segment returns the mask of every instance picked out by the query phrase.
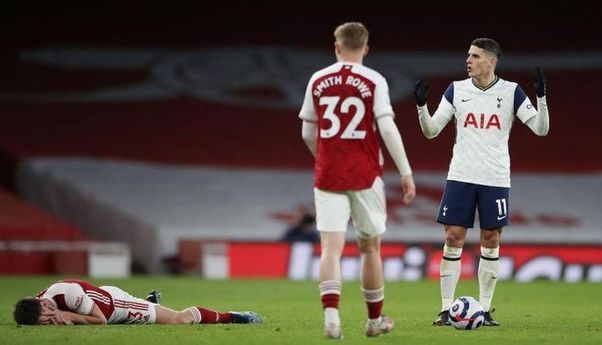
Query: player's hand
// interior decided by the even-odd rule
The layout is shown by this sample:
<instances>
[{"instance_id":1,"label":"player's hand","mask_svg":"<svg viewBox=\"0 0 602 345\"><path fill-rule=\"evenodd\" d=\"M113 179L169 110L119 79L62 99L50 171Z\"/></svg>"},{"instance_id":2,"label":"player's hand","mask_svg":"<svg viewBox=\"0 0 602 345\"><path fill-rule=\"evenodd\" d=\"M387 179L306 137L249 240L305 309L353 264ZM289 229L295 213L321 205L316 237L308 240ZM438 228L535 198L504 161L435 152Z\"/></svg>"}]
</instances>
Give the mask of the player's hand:
<instances>
[{"instance_id":1,"label":"player's hand","mask_svg":"<svg viewBox=\"0 0 602 345\"><path fill-rule=\"evenodd\" d=\"M58 325L73 325L73 322L65 317L65 315L62 311L58 310L52 318L52 323Z\"/></svg>"},{"instance_id":2,"label":"player's hand","mask_svg":"<svg viewBox=\"0 0 602 345\"><path fill-rule=\"evenodd\" d=\"M401 181L403 196L403 202L407 205L411 203L415 197L416 193L416 188L413 179L412 175L408 175L406 176L402 176Z\"/></svg>"},{"instance_id":3,"label":"player's hand","mask_svg":"<svg viewBox=\"0 0 602 345\"><path fill-rule=\"evenodd\" d=\"M534 86L536 94L538 98L545 96L546 90L546 82L542 69L538 67L536 67L533 74L534 80Z\"/></svg>"},{"instance_id":4,"label":"player's hand","mask_svg":"<svg viewBox=\"0 0 602 345\"><path fill-rule=\"evenodd\" d=\"M416 103L417 105L421 107L425 105L427 101L428 94L429 82L424 80L420 80L416 83L414 92Z\"/></svg>"},{"instance_id":5,"label":"player's hand","mask_svg":"<svg viewBox=\"0 0 602 345\"><path fill-rule=\"evenodd\" d=\"M43 303L39 319L39 323L42 325L46 325L55 324L54 318L58 310L55 306L49 303Z\"/></svg>"}]
</instances>

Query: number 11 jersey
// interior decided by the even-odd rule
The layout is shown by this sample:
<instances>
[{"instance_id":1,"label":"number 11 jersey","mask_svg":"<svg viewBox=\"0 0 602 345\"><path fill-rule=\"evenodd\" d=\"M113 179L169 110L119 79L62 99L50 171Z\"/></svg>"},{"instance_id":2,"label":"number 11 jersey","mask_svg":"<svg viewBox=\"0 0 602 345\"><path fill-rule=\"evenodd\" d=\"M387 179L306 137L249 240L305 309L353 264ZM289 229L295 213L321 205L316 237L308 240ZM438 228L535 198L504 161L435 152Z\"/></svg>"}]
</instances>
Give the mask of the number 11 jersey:
<instances>
[{"instance_id":1,"label":"number 11 jersey","mask_svg":"<svg viewBox=\"0 0 602 345\"><path fill-rule=\"evenodd\" d=\"M382 116L395 116L390 101L387 82L381 74L360 64L347 62L338 62L313 74L308 84L299 117L305 121L316 123L318 128L315 167L314 184L316 188L329 191L358 190L370 188L376 177L383 175L383 157L378 143L376 119Z\"/></svg>"}]
</instances>

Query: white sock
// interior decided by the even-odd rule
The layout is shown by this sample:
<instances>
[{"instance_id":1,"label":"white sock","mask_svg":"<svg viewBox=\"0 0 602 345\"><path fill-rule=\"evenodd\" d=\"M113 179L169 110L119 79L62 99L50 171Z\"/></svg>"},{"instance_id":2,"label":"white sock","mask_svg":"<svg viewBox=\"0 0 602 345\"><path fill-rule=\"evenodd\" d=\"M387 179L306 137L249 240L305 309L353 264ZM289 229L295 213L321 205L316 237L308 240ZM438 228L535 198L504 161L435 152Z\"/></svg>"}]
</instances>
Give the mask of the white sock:
<instances>
[{"instance_id":1,"label":"white sock","mask_svg":"<svg viewBox=\"0 0 602 345\"><path fill-rule=\"evenodd\" d=\"M481 258L479 262L478 272L479 286L479 301L483 307L484 311L489 311L490 309L499 271L499 246L496 248L489 248L481 247Z\"/></svg>"},{"instance_id":2,"label":"white sock","mask_svg":"<svg viewBox=\"0 0 602 345\"><path fill-rule=\"evenodd\" d=\"M329 323L333 323L338 326L340 326L340 323L339 310L335 308L324 308L324 326L327 327Z\"/></svg>"},{"instance_id":3,"label":"white sock","mask_svg":"<svg viewBox=\"0 0 602 345\"><path fill-rule=\"evenodd\" d=\"M328 280L319 283L320 295L333 294L340 295L342 288L342 282L338 280ZM324 325L326 329L329 323L333 323L338 326L340 326L339 309L331 307L327 307L323 309L324 311Z\"/></svg>"},{"instance_id":4,"label":"white sock","mask_svg":"<svg viewBox=\"0 0 602 345\"><path fill-rule=\"evenodd\" d=\"M200 324L202 320L202 316L198 308L194 307L190 307L190 308L185 309L185 311L189 311L192 315L194 324Z\"/></svg>"},{"instance_id":5,"label":"white sock","mask_svg":"<svg viewBox=\"0 0 602 345\"><path fill-rule=\"evenodd\" d=\"M461 268L461 260L462 248L449 247L445 244L443 252L443 257L440 266L440 281L441 291L442 311L449 309L454 300L455 289L460 276Z\"/></svg>"}]
</instances>

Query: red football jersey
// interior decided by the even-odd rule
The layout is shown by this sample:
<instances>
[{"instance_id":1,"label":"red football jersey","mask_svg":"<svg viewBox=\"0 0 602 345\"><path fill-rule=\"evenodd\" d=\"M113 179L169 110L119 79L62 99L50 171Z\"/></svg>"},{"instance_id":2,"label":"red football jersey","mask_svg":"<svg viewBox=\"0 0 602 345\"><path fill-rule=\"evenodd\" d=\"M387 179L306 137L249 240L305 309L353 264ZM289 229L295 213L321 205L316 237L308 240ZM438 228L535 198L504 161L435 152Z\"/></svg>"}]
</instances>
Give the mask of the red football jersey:
<instances>
[{"instance_id":1,"label":"red football jersey","mask_svg":"<svg viewBox=\"0 0 602 345\"><path fill-rule=\"evenodd\" d=\"M390 101L387 82L379 73L360 64L344 62L338 62L315 73L311 78L308 84L303 105L299 117L305 121L316 122L318 126L318 133L314 183L317 188L330 191L359 190L371 187L376 177L383 175L383 157L378 143L376 119L381 116L394 115Z\"/></svg>"}]
</instances>

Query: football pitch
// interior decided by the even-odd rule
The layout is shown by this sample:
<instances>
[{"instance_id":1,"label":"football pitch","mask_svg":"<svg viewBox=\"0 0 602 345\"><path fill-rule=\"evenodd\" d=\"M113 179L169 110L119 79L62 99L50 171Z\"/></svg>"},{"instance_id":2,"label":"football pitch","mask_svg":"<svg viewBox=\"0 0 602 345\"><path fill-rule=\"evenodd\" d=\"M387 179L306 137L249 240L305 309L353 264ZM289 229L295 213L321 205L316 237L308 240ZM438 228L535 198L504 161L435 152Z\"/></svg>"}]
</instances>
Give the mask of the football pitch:
<instances>
[{"instance_id":1,"label":"football pitch","mask_svg":"<svg viewBox=\"0 0 602 345\"><path fill-rule=\"evenodd\" d=\"M162 291L162 305L177 309L183 309L190 306L203 306L220 310L253 310L264 316L264 323L257 325L175 325L41 326L17 326L12 319L12 308L19 298L32 295L59 279L58 277L0 277L0 344L245 344L313 344L333 341L322 338L322 315L316 282L294 282L283 280L244 280L210 281L194 277L141 276L120 280L88 280L98 285L113 285L118 286L136 296L144 297L152 288ZM499 282L493 305L498 309L493 315L502 325L498 327L482 327L475 331L458 331L450 327L432 327L431 323L440 308L438 281L390 283L386 284L384 313L394 318L395 328L391 333L375 339L368 339L363 335L366 313L358 282L344 282L341 304L344 338L339 342L352 344L602 344L602 285L582 283L558 283L543 281L529 283ZM478 296L477 281L461 281L455 294Z\"/></svg>"}]
</instances>

